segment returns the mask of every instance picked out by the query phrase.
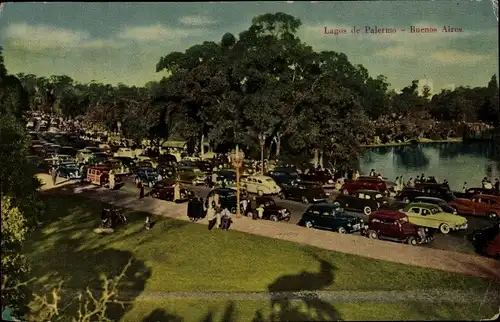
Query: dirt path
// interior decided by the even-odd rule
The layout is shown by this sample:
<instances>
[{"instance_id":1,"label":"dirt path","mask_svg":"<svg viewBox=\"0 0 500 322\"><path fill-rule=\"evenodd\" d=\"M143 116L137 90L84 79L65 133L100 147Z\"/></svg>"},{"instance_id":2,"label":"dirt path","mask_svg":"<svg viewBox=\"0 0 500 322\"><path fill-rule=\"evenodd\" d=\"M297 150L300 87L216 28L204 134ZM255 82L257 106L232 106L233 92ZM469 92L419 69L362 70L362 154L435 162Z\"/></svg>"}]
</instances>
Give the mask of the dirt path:
<instances>
[{"instance_id":1,"label":"dirt path","mask_svg":"<svg viewBox=\"0 0 500 322\"><path fill-rule=\"evenodd\" d=\"M500 280L500 262L495 260L473 254L466 254L389 242L369 239L365 237L352 235L343 235L327 231L317 230L267 221L252 220L247 218L235 218L231 229L247 233L305 244L333 251L352 254L370 258L458 273L491 279ZM187 204L177 204L154 199L148 197L138 201L137 196L123 191L112 191L104 189L94 189L87 191L81 188L71 188L70 193L80 193L84 196L108 202L113 202L118 206L148 212L159 215L187 221L186 211ZM207 220L203 219L200 224L207 224Z\"/></svg>"}]
</instances>

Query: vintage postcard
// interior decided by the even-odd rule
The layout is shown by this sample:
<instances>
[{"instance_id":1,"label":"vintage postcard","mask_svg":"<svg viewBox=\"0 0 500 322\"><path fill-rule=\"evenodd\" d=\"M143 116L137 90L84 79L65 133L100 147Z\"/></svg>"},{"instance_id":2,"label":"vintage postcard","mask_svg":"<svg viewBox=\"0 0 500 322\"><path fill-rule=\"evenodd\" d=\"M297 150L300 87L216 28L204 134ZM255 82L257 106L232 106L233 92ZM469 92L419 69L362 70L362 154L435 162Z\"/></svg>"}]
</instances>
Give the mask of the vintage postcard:
<instances>
[{"instance_id":1,"label":"vintage postcard","mask_svg":"<svg viewBox=\"0 0 500 322\"><path fill-rule=\"evenodd\" d=\"M498 320L500 301L500 141L498 0L438 0L428 1L115 2L0 2L0 166L2 221L2 319L10 321L299 321L377 320Z\"/></svg>"}]
</instances>

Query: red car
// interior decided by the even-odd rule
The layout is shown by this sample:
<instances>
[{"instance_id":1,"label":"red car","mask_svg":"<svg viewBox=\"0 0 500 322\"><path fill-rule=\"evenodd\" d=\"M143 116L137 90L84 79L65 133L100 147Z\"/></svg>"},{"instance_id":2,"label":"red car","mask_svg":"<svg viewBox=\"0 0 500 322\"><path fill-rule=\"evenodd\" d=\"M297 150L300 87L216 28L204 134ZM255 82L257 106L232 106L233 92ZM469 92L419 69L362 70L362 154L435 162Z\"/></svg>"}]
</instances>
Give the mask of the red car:
<instances>
[{"instance_id":1,"label":"red car","mask_svg":"<svg viewBox=\"0 0 500 322\"><path fill-rule=\"evenodd\" d=\"M495 257L496 258L500 258L500 233L496 235L496 236L490 243L488 247L486 248L485 252L487 256Z\"/></svg>"},{"instance_id":2,"label":"red car","mask_svg":"<svg viewBox=\"0 0 500 322\"><path fill-rule=\"evenodd\" d=\"M388 194L387 186L385 182L380 180L363 180L357 179L359 180L347 180L343 185L341 189L342 193L347 195L352 194L359 190L376 190L384 194Z\"/></svg>"},{"instance_id":3,"label":"red car","mask_svg":"<svg viewBox=\"0 0 500 322\"><path fill-rule=\"evenodd\" d=\"M500 213L500 197L492 195L479 194L472 197L471 199L457 198L453 201L449 202L450 206L456 209L459 214L479 216L499 217Z\"/></svg>"}]
</instances>

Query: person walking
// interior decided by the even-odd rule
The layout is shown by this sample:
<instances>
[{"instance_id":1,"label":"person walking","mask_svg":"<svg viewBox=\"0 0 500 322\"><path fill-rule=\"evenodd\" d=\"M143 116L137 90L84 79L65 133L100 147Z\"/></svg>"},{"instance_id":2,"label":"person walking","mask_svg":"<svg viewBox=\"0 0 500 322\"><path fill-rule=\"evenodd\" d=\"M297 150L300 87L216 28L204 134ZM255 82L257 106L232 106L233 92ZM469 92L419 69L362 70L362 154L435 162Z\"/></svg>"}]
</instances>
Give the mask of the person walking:
<instances>
[{"instance_id":1,"label":"person walking","mask_svg":"<svg viewBox=\"0 0 500 322\"><path fill-rule=\"evenodd\" d=\"M52 166L51 171L51 176L53 184L54 187L56 184L57 177L56 170L55 166Z\"/></svg>"},{"instance_id":2,"label":"person walking","mask_svg":"<svg viewBox=\"0 0 500 322\"><path fill-rule=\"evenodd\" d=\"M142 181L139 181L138 185L139 191L139 199L143 199L144 197L144 183L143 185Z\"/></svg>"},{"instance_id":3,"label":"person walking","mask_svg":"<svg viewBox=\"0 0 500 322\"><path fill-rule=\"evenodd\" d=\"M374 169L371 169L370 174L369 172L369 176L374 177L376 176L376 173Z\"/></svg>"},{"instance_id":4,"label":"person walking","mask_svg":"<svg viewBox=\"0 0 500 322\"><path fill-rule=\"evenodd\" d=\"M410 178L407 183L407 187L412 188L416 187L415 186L413 180L413 178Z\"/></svg>"},{"instance_id":5,"label":"person walking","mask_svg":"<svg viewBox=\"0 0 500 322\"><path fill-rule=\"evenodd\" d=\"M462 192L465 193L466 193L467 189L467 182L464 182L462 189Z\"/></svg>"},{"instance_id":6,"label":"person walking","mask_svg":"<svg viewBox=\"0 0 500 322\"><path fill-rule=\"evenodd\" d=\"M258 218L261 219L263 218L264 212L264 206L262 204L255 210L257 210Z\"/></svg>"},{"instance_id":7,"label":"person walking","mask_svg":"<svg viewBox=\"0 0 500 322\"><path fill-rule=\"evenodd\" d=\"M210 199L209 200L209 205L207 210L208 228L210 231L215 225L217 220L216 217L216 205L214 200Z\"/></svg>"},{"instance_id":8,"label":"person walking","mask_svg":"<svg viewBox=\"0 0 500 322\"><path fill-rule=\"evenodd\" d=\"M109 189L113 190L115 187L115 174L114 170L111 170L109 173Z\"/></svg>"}]
</instances>

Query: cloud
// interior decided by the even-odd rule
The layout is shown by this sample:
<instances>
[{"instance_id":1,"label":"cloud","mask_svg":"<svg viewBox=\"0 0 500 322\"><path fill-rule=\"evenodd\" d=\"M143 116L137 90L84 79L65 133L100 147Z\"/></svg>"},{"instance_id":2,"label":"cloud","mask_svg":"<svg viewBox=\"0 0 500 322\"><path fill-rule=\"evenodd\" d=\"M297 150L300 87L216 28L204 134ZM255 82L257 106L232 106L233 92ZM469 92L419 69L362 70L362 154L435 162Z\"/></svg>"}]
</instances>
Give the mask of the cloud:
<instances>
[{"instance_id":1,"label":"cloud","mask_svg":"<svg viewBox=\"0 0 500 322\"><path fill-rule=\"evenodd\" d=\"M175 28L167 27L160 24L146 26L128 27L126 28L117 36L121 39L131 40L138 41L150 41L173 40L178 40L194 36L198 36L202 34L203 30L199 29L195 29Z\"/></svg>"},{"instance_id":2,"label":"cloud","mask_svg":"<svg viewBox=\"0 0 500 322\"><path fill-rule=\"evenodd\" d=\"M377 56L392 58L414 58L418 55L417 54L413 48L409 48L404 46L398 46L394 47L389 47L378 51L374 54Z\"/></svg>"},{"instance_id":3,"label":"cloud","mask_svg":"<svg viewBox=\"0 0 500 322\"><path fill-rule=\"evenodd\" d=\"M431 53L429 57L431 59L442 64L451 65L475 64L487 59L491 57L485 54L481 54L465 52L453 50L447 50L445 51L439 51Z\"/></svg>"},{"instance_id":4,"label":"cloud","mask_svg":"<svg viewBox=\"0 0 500 322\"><path fill-rule=\"evenodd\" d=\"M109 47L118 47L121 45L111 40L92 39L90 33L83 31L78 31L41 25L36 26L32 26L25 23L16 23L8 26L5 31L4 38L9 41L12 46L32 51L41 51L49 49L57 49L64 50L77 48L82 49L89 48L91 49Z\"/></svg>"},{"instance_id":5,"label":"cloud","mask_svg":"<svg viewBox=\"0 0 500 322\"><path fill-rule=\"evenodd\" d=\"M217 23L217 20L214 20L209 17L200 15L195 15L191 16L185 16L179 19L180 22L185 25L190 26L195 26L195 27L211 25Z\"/></svg>"}]
</instances>

